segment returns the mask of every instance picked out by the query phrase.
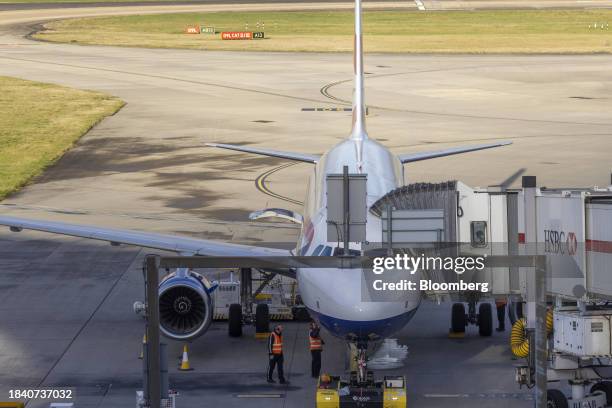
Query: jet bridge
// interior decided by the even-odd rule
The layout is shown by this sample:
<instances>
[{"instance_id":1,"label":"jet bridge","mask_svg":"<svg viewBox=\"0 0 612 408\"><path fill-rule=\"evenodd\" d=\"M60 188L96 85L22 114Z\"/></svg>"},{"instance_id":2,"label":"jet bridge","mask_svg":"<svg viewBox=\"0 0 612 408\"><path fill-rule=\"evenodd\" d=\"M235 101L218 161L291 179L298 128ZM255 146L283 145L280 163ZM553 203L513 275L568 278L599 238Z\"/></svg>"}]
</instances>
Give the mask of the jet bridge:
<instances>
[{"instance_id":1,"label":"jet bridge","mask_svg":"<svg viewBox=\"0 0 612 408\"><path fill-rule=\"evenodd\" d=\"M513 342L520 342L512 350L527 362L517 368L517 382L528 387L537 386L536 406L599 408L612 405L612 382L604 381L612 376L612 252L612 187L548 189L536 187L535 177L524 177L522 189L505 189L500 187L472 188L458 181L433 184L419 183L401 187L382 197L369 210L382 221L380 246L394 252L421 250L426 244L454 254L506 255L510 261L527 254L546 258L545 266L538 269L522 267L515 262L487 268L470 276L462 275L462 279L490 282L490 297L511 299L511 319L519 321L513 328ZM481 303L477 314L475 304L484 299L481 294L450 292L444 293L428 293L440 300L446 297L468 303L469 311L466 316L462 302L453 306L452 326L454 330L464 330L465 324L474 323L479 325L481 335L491 334L481 327L489 328L490 303ZM546 390L546 381L568 380L573 394L569 399L557 389ZM457 275L426 271L431 279L449 282L458 279Z\"/></svg>"},{"instance_id":2,"label":"jet bridge","mask_svg":"<svg viewBox=\"0 0 612 408\"><path fill-rule=\"evenodd\" d=\"M419 183L401 187L380 198L369 210L382 219L380 246L401 249L427 243L437 243L455 247L457 253L496 255L517 255L532 252L550 256L553 270L558 271L547 289L549 293L571 299L586 298L612 300L612 277L608 266L612 261L612 188L536 189L534 214L536 233L530 245L526 246L525 194L522 189L503 189L499 187L471 188L458 180L441 183ZM518 297L525 294L525 276L514 267L488 269L474 278L491 282L491 296L506 295Z\"/></svg>"}]
</instances>

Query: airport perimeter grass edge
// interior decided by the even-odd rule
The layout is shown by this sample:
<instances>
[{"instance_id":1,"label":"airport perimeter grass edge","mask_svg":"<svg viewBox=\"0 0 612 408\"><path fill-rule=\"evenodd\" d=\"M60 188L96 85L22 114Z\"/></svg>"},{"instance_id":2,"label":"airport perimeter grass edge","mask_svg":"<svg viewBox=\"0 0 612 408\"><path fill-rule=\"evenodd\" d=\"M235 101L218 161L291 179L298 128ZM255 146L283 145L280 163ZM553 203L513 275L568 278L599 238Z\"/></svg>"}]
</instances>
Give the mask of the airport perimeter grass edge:
<instances>
[{"instance_id":1,"label":"airport perimeter grass edge","mask_svg":"<svg viewBox=\"0 0 612 408\"><path fill-rule=\"evenodd\" d=\"M0 76L0 105L2 109L0 116L0 200L17 190L61 157L85 133L104 118L116 112L125 104L117 98L97 92L80 90L54 85Z\"/></svg>"}]
</instances>

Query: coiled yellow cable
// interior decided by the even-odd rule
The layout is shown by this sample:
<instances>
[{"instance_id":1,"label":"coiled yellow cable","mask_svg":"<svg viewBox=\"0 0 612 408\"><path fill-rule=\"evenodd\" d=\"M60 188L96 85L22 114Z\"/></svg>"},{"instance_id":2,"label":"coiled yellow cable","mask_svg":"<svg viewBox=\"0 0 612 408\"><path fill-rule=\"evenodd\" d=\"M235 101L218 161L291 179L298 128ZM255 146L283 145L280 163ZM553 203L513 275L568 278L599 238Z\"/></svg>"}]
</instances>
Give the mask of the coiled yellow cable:
<instances>
[{"instance_id":1,"label":"coiled yellow cable","mask_svg":"<svg viewBox=\"0 0 612 408\"><path fill-rule=\"evenodd\" d=\"M510 341L511 351L516 357L523 358L527 357L529 354L529 342L526 336L525 330L526 326L526 322L525 318L521 318L514 323L512 327ZM553 315L552 310L547 310L546 321L547 335L553 332Z\"/></svg>"}]
</instances>

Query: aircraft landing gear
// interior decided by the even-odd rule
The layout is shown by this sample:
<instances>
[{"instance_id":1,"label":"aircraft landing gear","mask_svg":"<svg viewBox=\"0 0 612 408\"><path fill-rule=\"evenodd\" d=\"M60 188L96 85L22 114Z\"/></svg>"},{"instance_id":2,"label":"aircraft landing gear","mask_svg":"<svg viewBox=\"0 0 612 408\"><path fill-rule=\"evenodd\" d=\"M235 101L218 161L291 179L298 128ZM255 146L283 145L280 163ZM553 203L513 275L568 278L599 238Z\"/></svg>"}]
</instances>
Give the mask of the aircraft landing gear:
<instances>
[{"instance_id":1,"label":"aircraft landing gear","mask_svg":"<svg viewBox=\"0 0 612 408\"><path fill-rule=\"evenodd\" d=\"M359 348L357 352L357 380L359 383L363 383L367 381L367 373L368 375L367 366L367 357L365 348Z\"/></svg>"},{"instance_id":2,"label":"aircraft landing gear","mask_svg":"<svg viewBox=\"0 0 612 408\"><path fill-rule=\"evenodd\" d=\"M252 317L243 315L243 306L239 304L231 304L229 308L228 323L228 333L230 337L241 337L243 332L242 328L244 324L250 324ZM264 304L258 304L256 310L253 323L255 327L256 332L266 336L267 337L270 332L270 318L268 305Z\"/></svg>"},{"instance_id":3,"label":"aircraft landing gear","mask_svg":"<svg viewBox=\"0 0 612 408\"><path fill-rule=\"evenodd\" d=\"M243 322L242 307L240 304L231 304L229 308L228 321L228 333L230 337L238 337L242 336L242 326Z\"/></svg>"},{"instance_id":4,"label":"aircraft landing gear","mask_svg":"<svg viewBox=\"0 0 612 408\"><path fill-rule=\"evenodd\" d=\"M251 268L240 268L240 278L241 282L240 289L240 303L234 303L229 306L228 323L228 333L230 337L239 337L243 335L243 325L255 325L256 338L267 338L270 333L270 312L269 307L266 303L255 304L253 300L256 295L268 284L275 274L269 274L257 290L253 293L253 277ZM252 312L255 305L255 313Z\"/></svg>"},{"instance_id":5,"label":"aircraft landing gear","mask_svg":"<svg viewBox=\"0 0 612 408\"><path fill-rule=\"evenodd\" d=\"M253 303L252 298L252 268L241 268L240 271L240 303L236 303L230 304L228 314L228 333L230 337L241 337L243 332L242 328L243 324L250 324L252 319L252 307Z\"/></svg>"},{"instance_id":6,"label":"aircraft landing gear","mask_svg":"<svg viewBox=\"0 0 612 408\"><path fill-rule=\"evenodd\" d=\"M263 333L267 334L270 333L270 320L269 309L267 304L259 304L256 306L255 321L255 325L256 333Z\"/></svg>"}]
</instances>

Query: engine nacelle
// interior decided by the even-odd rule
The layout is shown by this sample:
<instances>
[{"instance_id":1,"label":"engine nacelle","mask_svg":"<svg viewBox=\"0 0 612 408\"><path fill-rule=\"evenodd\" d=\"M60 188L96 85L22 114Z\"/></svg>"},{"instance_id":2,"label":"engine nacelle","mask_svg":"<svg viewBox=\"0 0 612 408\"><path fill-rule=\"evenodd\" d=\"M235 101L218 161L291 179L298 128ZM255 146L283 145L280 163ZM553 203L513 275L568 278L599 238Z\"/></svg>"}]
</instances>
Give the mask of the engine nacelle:
<instances>
[{"instance_id":1,"label":"engine nacelle","mask_svg":"<svg viewBox=\"0 0 612 408\"><path fill-rule=\"evenodd\" d=\"M204 277L192 271L185 269L177 269L177 271L164 277L159 286L160 331L166 336L176 340L191 340L205 333L211 324L213 317L213 304L211 294L211 285Z\"/></svg>"}]
</instances>

